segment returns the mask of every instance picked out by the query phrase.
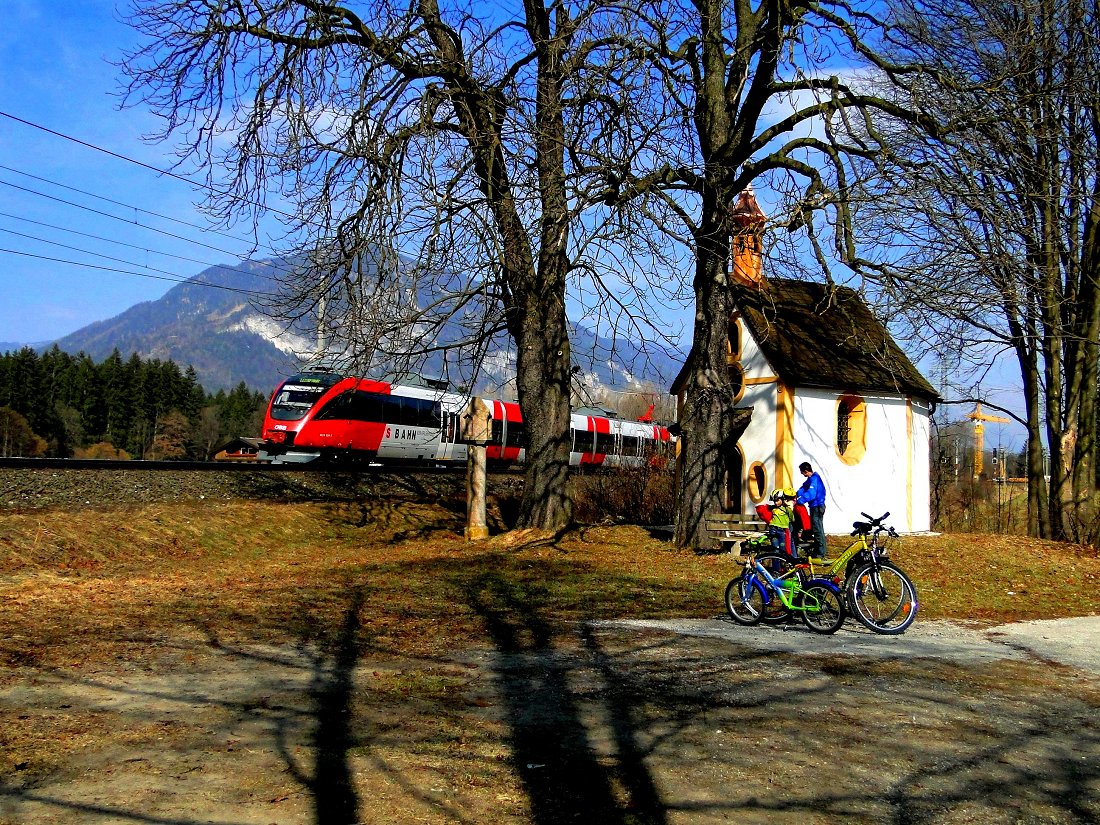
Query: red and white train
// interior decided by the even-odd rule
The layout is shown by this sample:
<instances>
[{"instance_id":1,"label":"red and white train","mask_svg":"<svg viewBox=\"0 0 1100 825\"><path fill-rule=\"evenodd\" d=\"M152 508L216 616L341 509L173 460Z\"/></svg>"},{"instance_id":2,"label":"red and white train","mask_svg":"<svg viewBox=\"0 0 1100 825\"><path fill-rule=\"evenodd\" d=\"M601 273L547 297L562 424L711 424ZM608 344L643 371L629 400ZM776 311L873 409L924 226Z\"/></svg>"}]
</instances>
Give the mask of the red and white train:
<instances>
[{"instance_id":1,"label":"red and white train","mask_svg":"<svg viewBox=\"0 0 1100 825\"><path fill-rule=\"evenodd\" d=\"M466 445L460 441L461 416L471 398L429 387L397 385L318 370L294 375L278 387L272 395L266 411L258 460L276 463L308 462L317 460L439 464L464 463L467 458ZM668 459L673 439L666 427L647 422L625 420L584 408L572 411L572 447L570 463L575 466L640 466ZM486 459L499 465L524 462L527 439L525 426L518 403L484 399L492 414L491 439L486 450Z\"/></svg>"}]
</instances>

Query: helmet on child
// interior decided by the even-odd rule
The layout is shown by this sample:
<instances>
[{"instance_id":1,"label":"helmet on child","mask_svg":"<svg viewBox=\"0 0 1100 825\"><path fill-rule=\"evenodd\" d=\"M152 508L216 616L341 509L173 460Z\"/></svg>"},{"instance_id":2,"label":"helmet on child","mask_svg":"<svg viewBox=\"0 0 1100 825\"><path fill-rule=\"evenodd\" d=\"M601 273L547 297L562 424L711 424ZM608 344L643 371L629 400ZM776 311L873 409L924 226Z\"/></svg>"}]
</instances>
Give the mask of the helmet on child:
<instances>
[{"instance_id":1,"label":"helmet on child","mask_svg":"<svg viewBox=\"0 0 1100 825\"><path fill-rule=\"evenodd\" d=\"M772 501L778 501L783 498L784 492L782 489L776 489L772 491L769 497Z\"/></svg>"},{"instance_id":2,"label":"helmet on child","mask_svg":"<svg viewBox=\"0 0 1100 825\"><path fill-rule=\"evenodd\" d=\"M785 498L790 499L796 499L796 492L792 487L788 487L783 489L782 493Z\"/></svg>"}]
</instances>

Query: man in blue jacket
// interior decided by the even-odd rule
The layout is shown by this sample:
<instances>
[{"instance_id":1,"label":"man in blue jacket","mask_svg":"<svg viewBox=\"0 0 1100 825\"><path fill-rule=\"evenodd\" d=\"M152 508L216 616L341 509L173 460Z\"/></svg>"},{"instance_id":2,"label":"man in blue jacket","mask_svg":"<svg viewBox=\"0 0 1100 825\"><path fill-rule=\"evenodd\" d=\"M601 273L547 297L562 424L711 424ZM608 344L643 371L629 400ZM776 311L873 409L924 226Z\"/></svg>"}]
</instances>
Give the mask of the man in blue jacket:
<instances>
[{"instance_id":1,"label":"man in blue jacket","mask_svg":"<svg viewBox=\"0 0 1100 825\"><path fill-rule=\"evenodd\" d=\"M797 501L807 506L816 542L816 556L825 557L826 553L826 543L823 525L823 516L825 511L826 491L825 486L819 474L813 471L812 466L807 461L799 465L799 469L805 479L797 494Z\"/></svg>"}]
</instances>

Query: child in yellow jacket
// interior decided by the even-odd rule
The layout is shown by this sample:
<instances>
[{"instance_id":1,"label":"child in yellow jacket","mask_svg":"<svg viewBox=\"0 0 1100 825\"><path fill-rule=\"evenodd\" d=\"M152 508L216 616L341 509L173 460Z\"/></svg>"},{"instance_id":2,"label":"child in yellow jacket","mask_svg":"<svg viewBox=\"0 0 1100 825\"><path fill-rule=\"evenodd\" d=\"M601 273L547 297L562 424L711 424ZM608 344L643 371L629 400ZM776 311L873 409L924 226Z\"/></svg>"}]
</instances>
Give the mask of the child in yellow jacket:
<instances>
[{"instance_id":1,"label":"child in yellow jacket","mask_svg":"<svg viewBox=\"0 0 1100 825\"><path fill-rule=\"evenodd\" d=\"M795 495L793 490L783 490L777 489L771 493L771 514L769 522L768 533L774 550L794 556L791 534L791 528L794 516L792 505Z\"/></svg>"}]
</instances>

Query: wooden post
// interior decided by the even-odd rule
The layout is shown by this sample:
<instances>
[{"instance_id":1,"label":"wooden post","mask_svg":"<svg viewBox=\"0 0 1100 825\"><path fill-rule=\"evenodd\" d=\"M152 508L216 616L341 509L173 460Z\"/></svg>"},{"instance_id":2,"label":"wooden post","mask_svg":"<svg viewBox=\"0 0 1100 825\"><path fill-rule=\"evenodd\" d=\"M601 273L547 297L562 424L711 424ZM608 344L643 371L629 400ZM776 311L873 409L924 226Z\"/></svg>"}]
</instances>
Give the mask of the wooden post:
<instances>
[{"instance_id":1,"label":"wooden post","mask_svg":"<svg viewBox=\"0 0 1100 825\"><path fill-rule=\"evenodd\" d=\"M465 538L469 541L480 540L489 537L486 516L486 494L487 484L486 461L486 445L491 439L491 413L487 405L480 398L474 397L464 411L462 419L462 441L467 444L467 525L465 529Z\"/></svg>"}]
</instances>

